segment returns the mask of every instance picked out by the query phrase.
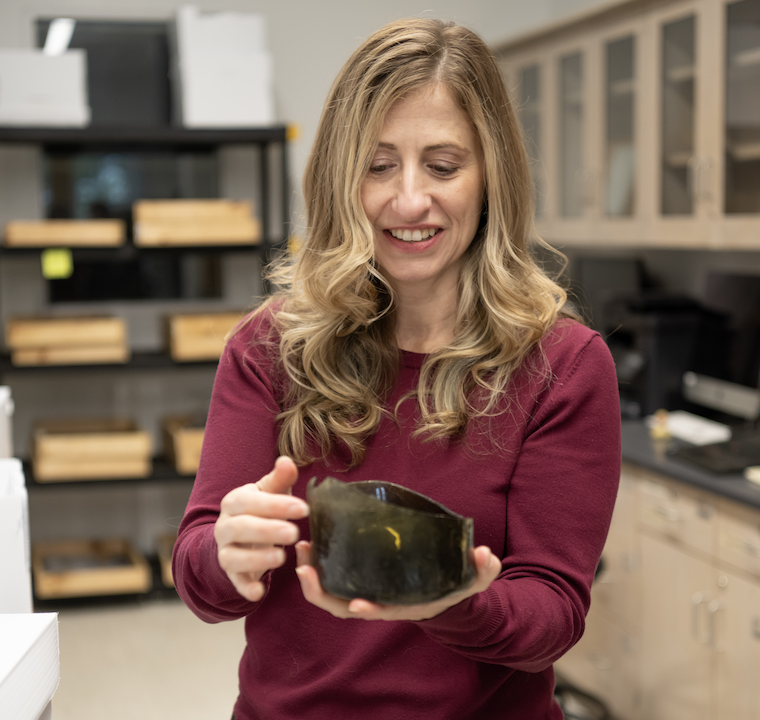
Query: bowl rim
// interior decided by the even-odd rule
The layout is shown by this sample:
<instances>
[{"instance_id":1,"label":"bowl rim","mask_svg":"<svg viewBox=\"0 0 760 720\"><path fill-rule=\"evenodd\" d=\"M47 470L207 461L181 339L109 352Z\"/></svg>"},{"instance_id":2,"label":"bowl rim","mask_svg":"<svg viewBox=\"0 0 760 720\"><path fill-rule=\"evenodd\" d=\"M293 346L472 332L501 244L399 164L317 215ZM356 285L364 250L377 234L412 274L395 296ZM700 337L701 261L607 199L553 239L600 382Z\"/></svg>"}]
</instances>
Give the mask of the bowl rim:
<instances>
[{"instance_id":1,"label":"bowl rim","mask_svg":"<svg viewBox=\"0 0 760 720\"><path fill-rule=\"evenodd\" d=\"M457 521L461 521L466 524L470 519L450 509L426 495L399 484L388 481L371 480L347 482L331 476L326 476L320 482L315 475L307 483L307 502L309 502L309 494L318 490L328 481L336 483L338 487L348 493L353 493L381 507L390 507L405 514L447 518ZM363 492L359 487L382 487L380 486L390 487L396 490L400 490L402 494L408 494L424 501L432 506L431 510L412 508L392 502L384 502L380 500L373 494Z\"/></svg>"}]
</instances>

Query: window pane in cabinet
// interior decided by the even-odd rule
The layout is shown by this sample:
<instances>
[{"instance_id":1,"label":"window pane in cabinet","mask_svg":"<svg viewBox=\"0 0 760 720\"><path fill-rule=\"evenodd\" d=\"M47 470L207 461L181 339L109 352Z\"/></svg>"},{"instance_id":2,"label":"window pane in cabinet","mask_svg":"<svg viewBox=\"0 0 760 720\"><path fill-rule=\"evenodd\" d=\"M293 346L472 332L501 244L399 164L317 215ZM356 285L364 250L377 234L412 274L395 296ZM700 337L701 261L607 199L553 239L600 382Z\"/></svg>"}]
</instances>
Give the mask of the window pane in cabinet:
<instances>
[{"instance_id":1,"label":"window pane in cabinet","mask_svg":"<svg viewBox=\"0 0 760 720\"><path fill-rule=\"evenodd\" d=\"M581 53L577 52L560 58L560 205L562 217L577 217L582 215L584 186L583 167L583 124L584 120L582 92L583 88L583 59Z\"/></svg>"},{"instance_id":2,"label":"window pane in cabinet","mask_svg":"<svg viewBox=\"0 0 760 720\"><path fill-rule=\"evenodd\" d=\"M635 48L633 36L629 36L606 44L606 145L605 210L607 215L613 217L632 216L634 209L634 117L635 93L634 56Z\"/></svg>"},{"instance_id":3,"label":"window pane in cabinet","mask_svg":"<svg viewBox=\"0 0 760 720\"><path fill-rule=\"evenodd\" d=\"M694 159L695 93L696 74L695 23L694 15L662 26L662 98L661 214L666 215L687 215L693 213L692 172Z\"/></svg>"},{"instance_id":4,"label":"window pane in cabinet","mask_svg":"<svg viewBox=\"0 0 760 720\"><path fill-rule=\"evenodd\" d=\"M744 0L727 6L727 27L725 148L726 152L725 175L725 212L729 214L738 213L760 213L760 0Z\"/></svg>"},{"instance_id":5,"label":"window pane in cabinet","mask_svg":"<svg viewBox=\"0 0 760 720\"><path fill-rule=\"evenodd\" d=\"M521 68L518 95L518 113L523 131L530 164L530 171L535 193L535 212L538 217L542 214L543 204L543 193L541 151L541 120L539 107L541 87L540 67L535 64Z\"/></svg>"}]
</instances>

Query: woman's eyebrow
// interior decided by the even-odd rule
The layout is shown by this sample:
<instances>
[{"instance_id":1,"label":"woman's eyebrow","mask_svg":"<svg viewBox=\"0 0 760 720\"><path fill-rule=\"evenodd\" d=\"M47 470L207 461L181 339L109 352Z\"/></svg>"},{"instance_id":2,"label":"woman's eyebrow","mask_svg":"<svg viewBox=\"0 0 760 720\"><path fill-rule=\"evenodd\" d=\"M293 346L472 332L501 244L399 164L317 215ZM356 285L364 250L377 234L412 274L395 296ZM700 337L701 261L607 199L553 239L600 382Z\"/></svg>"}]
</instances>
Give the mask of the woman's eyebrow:
<instances>
[{"instance_id":1,"label":"woman's eyebrow","mask_svg":"<svg viewBox=\"0 0 760 720\"><path fill-rule=\"evenodd\" d=\"M444 149L449 149L457 151L461 153L470 154L471 150L456 143L452 142L447 142L426 146L423 150L426 152L434 151ZM386 142L378 142L378 148L390 150L397 150L398 148L395 144Z\"/></svg>"}]
</instances>

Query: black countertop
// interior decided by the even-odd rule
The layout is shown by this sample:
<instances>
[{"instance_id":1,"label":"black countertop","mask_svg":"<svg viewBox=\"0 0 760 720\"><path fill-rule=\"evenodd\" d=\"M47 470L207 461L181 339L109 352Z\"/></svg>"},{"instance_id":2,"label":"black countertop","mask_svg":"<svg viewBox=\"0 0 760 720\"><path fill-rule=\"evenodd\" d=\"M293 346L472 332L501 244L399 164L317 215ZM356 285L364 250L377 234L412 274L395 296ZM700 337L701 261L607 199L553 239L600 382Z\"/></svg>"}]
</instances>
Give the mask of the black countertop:
<instances>
[{"instance_id":1,"label":"black countertop","mask_svg":"<svg viewBox=\"0 0 760 720\"><path fill-rule=\"evenodd\" d=\"M760 486L746 480L741 473L716 474L686 460L669 454L667 450L656 448L644 423L638 420L622 420L622 452L623 460L670 477L696 487L753 507L760 509Z\"/></svg>"}]
</instances>

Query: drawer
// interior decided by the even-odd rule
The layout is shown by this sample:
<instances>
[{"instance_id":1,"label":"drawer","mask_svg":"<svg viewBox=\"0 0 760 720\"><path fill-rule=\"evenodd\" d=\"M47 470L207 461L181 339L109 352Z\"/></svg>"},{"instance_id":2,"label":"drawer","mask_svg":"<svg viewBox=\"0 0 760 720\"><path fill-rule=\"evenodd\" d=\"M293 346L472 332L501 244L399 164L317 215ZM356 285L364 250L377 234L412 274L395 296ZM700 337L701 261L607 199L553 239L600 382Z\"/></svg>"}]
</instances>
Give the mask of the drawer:
<instances>
[{"instance_id":1,"label":"drawer","mask_svg":"<svg viewBox=\"0 0 760 720\"><path fill-rule=\"evenodd\" d=\"M718 551L721 562L749 573L760 578L760 511L748 507L726 502L721 508L718 524Z\"/></svg>"},{"instance_id":2,"label":"drawer","mask_svg":"<svg viewBox=\"0 0 760 720\"><path fill-rule=\"evenodd\" d=\"M643 474L639 487L639 522L643 530L653 532L706 555L713 556L717 555L717 499L711 495L647 473Z\"/></svg>"}]
</instances>

